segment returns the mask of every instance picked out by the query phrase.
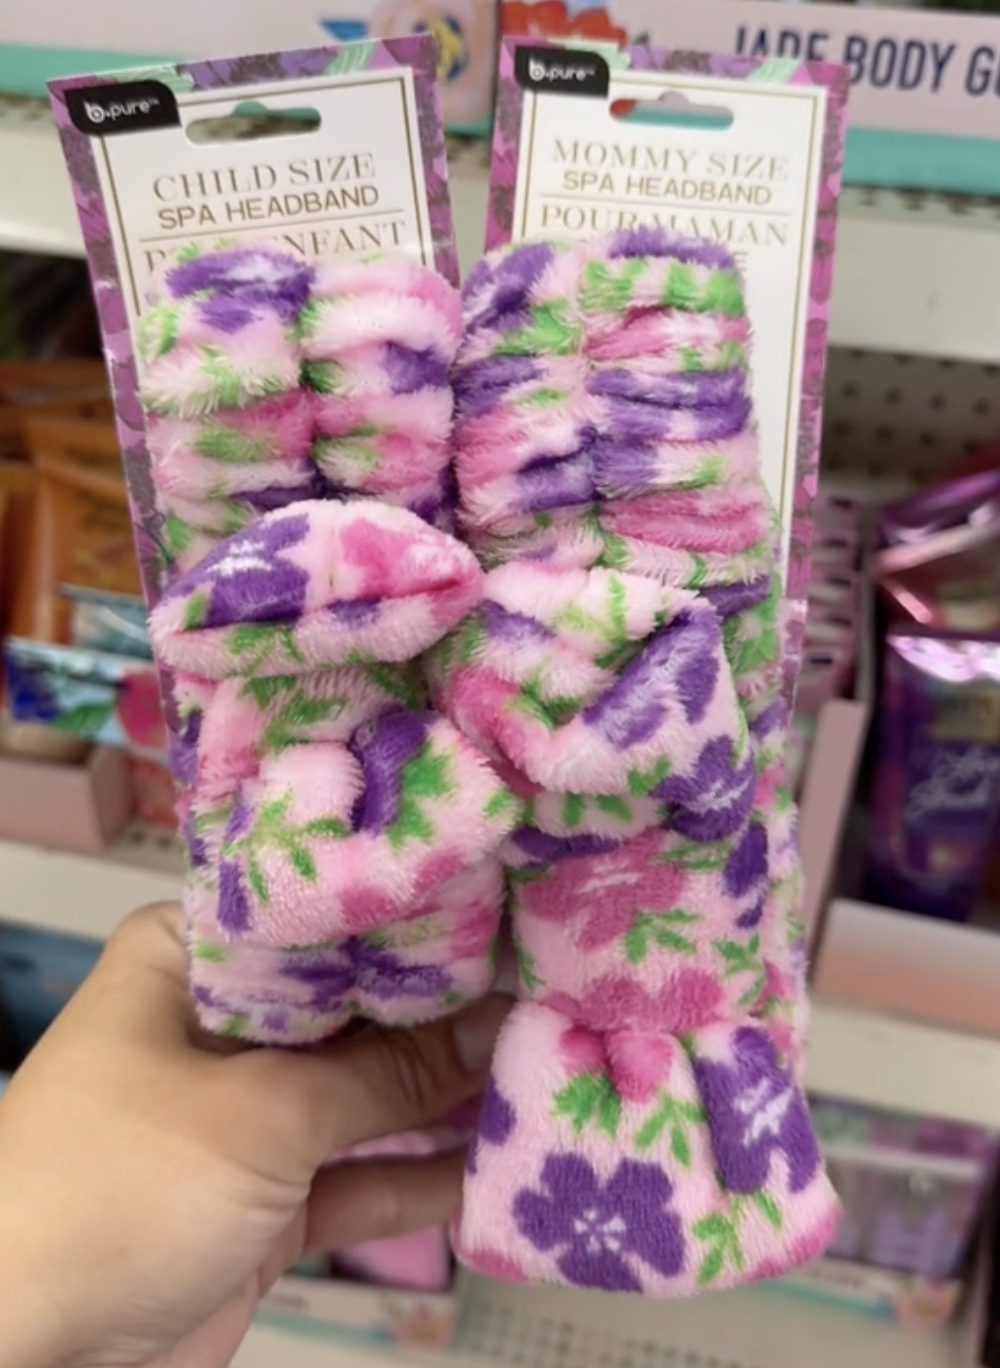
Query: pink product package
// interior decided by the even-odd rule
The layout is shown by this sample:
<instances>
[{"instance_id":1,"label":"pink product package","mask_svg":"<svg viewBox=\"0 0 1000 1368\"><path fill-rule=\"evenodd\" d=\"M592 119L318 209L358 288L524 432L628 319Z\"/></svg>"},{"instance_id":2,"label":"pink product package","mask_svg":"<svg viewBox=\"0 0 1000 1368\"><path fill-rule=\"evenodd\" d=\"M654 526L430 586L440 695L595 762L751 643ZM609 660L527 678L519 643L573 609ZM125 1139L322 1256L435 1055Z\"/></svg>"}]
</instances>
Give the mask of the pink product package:
<instances>
[{"instance_id":1,"label":"pink product package","mask_svg":"<svg viewBox=\"0 0 1000 1368\"><path fill-rule=\"evenodd\" d=\"M881 546L874 562L879 589L894 611L916 622L939 628L994 633L1000 626L997 586L998 546L1000 542L1000 471L990 471L958 477L881 509L878 524Z\"/></svg>"}]
</instances>

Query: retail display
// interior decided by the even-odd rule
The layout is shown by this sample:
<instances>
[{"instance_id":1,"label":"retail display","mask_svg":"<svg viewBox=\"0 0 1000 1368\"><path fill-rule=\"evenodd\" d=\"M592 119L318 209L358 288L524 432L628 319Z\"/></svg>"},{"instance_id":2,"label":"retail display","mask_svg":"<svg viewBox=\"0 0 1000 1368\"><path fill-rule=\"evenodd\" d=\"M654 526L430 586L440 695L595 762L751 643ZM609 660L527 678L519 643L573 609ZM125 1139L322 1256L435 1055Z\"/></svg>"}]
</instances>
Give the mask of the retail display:
<instances>
[{"instance_id":1,"label":"retail display","mask_svg":"<svg viewBox=\"0 0 1000 1368\"><path fill-rule=\"evenodd\" d=\"M453 1236L458 1254L495 1276L677 1295L781 1274L823 1247L837 1213L802 1092L806 1019L795 815L784 781L784 708L796 683L805 727L850 691L863 624L858 506L815 496L844 78L813 63L602 51L603 93L555 92L510 53L501 98L487 260L471 275L460 313L428 44L395 41L142 73L172 95L175 123L88 131L80 87L114 102L118 83L64 82L55 97L90 250L182 798L195 997L204 1022L235 1037L302 1046L359 1017L403 1024L454 1010L495 983L501 908L510 909L519 1000L497 1054ZM831 1258L797 1276L814 1289L849 1283L879 1313L928 1324L949 1314L959 1285L957 1251L983 1187L881 1185L832 1155L849 1214ZM150 812L163 814L165 769L146 725L161 722L131 597L65 581L47 578L62 643L7 643L32 703L128 739ZM278 1284L264 1309L352 1327L366 1339L445 1344L454 1320L445 1236L434 1230L398 1244L346 1253L336 1271L372 1286L301 1276ZM930 608L939 635L988 631L939 557L882 581ZM253 139L243 101L300 109L316 93L322 131ZM960 857L940 842L933 860L967 897L974 841L967 823ZM68 665L112 657L123 676L101 700ZM445 11L433 11L438 70L468 68ZM959 717L991 710L968 692L933 738L955 743ZM578 49L530 48L556 85ZM568 10L564 37L625 25ZM676 85L694 123L648 107ZM234 125L193 136L222 95ZM151 190L166 149L175 182L168 205ZM947 1228L948 1269L923 1257ZM88 492L106 488L98 466L82 470ZM966 581L981 588L984 536ZM352 167L332 174L350 128ZM705 104L733 117L699 128ZM957 521L989 522L990 500ZM920 535L954 531L930 514Z\"/></svg>"},{"instance_id":2,"label":"retail display","mask_svg":"<svg viewBox=\"0 0 1000 1368\"><path fill-rule=\"evenodd\" d=\"M877 729L878 749L873 796L873 820L868 883L874 901L952 919L968 918L990 862L1000 807L1000 642L916 625L897 625L888 631Z\"/></svg>"}]
</instances>

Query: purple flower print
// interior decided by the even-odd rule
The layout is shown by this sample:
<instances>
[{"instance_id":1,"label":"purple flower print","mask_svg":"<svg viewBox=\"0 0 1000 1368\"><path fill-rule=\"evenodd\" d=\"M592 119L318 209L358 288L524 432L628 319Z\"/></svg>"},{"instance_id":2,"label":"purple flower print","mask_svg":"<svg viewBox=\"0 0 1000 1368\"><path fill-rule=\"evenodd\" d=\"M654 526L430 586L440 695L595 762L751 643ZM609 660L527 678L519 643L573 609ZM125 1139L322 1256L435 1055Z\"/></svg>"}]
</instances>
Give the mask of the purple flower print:
<instances>
[{"instance_id":1,"label":"purple flower print","mask_svg":"<svg viewBox=\"0 0 1000 1368\"><path fill-rule=\"evenodd\" d=\"M168 592L168 596L191 598L208 590L209 600L201 626L212 628L250 622L293 622L302 613L308 579L306 571L283 557L281 553L301 543L307 535L310 522L305 514L291 512L270 515L222 542L193 570L180 578Z\"/></svg>"},{"instance_id":2,"label":"purple flower print","mask_svg":"<svg viewBox=\"0 0 1000 1368\"><path fill-rule=\"evenodd\" d=\"M724 888L731 898L742 901L752 897L754 901L737 918L736 925L743 929L750 929L758 925L764 913L768 893L769 871L768 855L769 846L766 828L758 822L752 822L735 846L723 869Z\"/></svg>"},{"instance_id":3,"label":"purple flower print","mask_svg":"<svg viewBox=\"0 0 1000 1368\"><path fill-rule=\"evenodd\" d=\"M410 394L426 389L441 389L447 385L449 376L448 361L429 349L413 349L391 341L383 345L382 360L393 394Z\"/></svg>"},{"instance_id":4,"label":"purple flower print","mask_svg":"<svg viewBox=\"0 0 1000 1368\"><path fill-rule=\"evenodd\" d=\"M478 1172L479 1151L484 1142L500 1147L505 1145L516 1125L516 1116L513 1106L500 1092L491 1074L482 1099L475 1141L467 1150L466 1169L471 1175Z\"/></svg>"},{"instance_id":5,"label":"purple flower print","mask_svg":"<svg viewBox=\"0 0 1000 1368\"><path fill-rule=\"evenodd\" d=\"M182 834L186 847L189 861L192 869L196 870L205 868L209 862L209 851L206 843L199 833L196 819L193 813L188 813L182 828Z\"/></svg>"},{"instance_id":6,"label":"purple flower print","mask_svg":"<svg viewBox=\"0 0 1000 1368\"><path fill-rule=\"evenodd\" d=\"M223 860L220 865L220 874L218 916L220 925L228 932L241 933L249 929L253 920L252 908L240 866L232 860Z\"/></svg>"},{"instance_id":7,"label":"purple flower print","mask_svg":"<svg viewBox=\"0 0 1000 1368\"><path fill-rule=\"evenodd\" d=\"M521 1234L541 1251L559 1250L557 1265L564 1278L573 1285L616 1291L642 1291L642 1281L624 1257L629 1254L669 1278L683 1269L685 1254L681 1223L667 1206L673 1194L670 1181L659 1166L624 1159L609 1180L602 1184L589 1162L581 1155L548 1155L541 1172L542 1192L524 1187L514 1197L513 1214Z\"/></svg>"},{"instance_id":8,"label":"purple flower print","mask_svg":"<svg viewBox=\"0 0 1000 1368\"><path fill-rule=\"evenodd\" d=\"M698 264L721 269L734 269L734 259L725 247L705 240L696 240L677 235L659 227L643 225L634 228L620 229L611 238L608 249L608 256L612 258L644 257L648 256L669 257L687 264Z\"/></svg>"},{"instance_id":9,"label":"purple flower print","mask_svg":"<svg viewBox=\"0 0 1000 1368\"><path fill-rule=\"evenodd\" d=\"M349 747L362 766L365 786L355 803L352 819L353 829L372 832L383 830L398 820L402 798L402 770L419 753L427 737L427 717L401 710L388 711L376 719L365 723L355 731Z\"/></svg>"},{"instance_id":10,"label":"purple flower print","mask_svg":"<svg viewBox=\"0 0 1000 1368\"><path fill-rule=\"evenodd\" d=\"M521 826L512 834L512 839L520 851L528 857L528 867L540 869L570 857L604 854L617 849L622 841L589 833L568 837L556 837L529 826Z\"/></svg>"},{"instance_id":11,"label":"purple flower print","mask_svg":"<svg viewBox=\"0 0 1000 1368\"><path fill-rule=\"evenodd\" d=\"M702 592L703 597L711 603L720 618L725 619L759 605L766 601L771 591L771 582L769 576L761 576L751 582L737 582L725 585L707 586Z\"/></svg>"},{"instance_id":12,"label":"purple flower print","mask_svg":"<svg viewBox=\"0 0 1000 1368\"><path fill-rule=\"evenodd\" d=\"M513 1106L499 1091L492 1076L488 1080L484 1095L478 1125L478 1134L481 1139L498 1146L504 1145L512 1134L516 1123L516 1118Z\"/></svg>"},{"instance_id":13,"label":"purple flower print","mask_svg":"<svg viewBox=\"0 0 1000 1368\"><path fill-rule=\"evenodd\" d=\"M728 737L718 737L706 744L691 774L668 777L654 791L654 797L677 806L669 822L670 828L693 840L703 841L716 840L733 834L748 817L754 801L756 769L752 753L739 768L733 764L733 740Z\"/></svg>"},{"instance_id":14,"label":"purple flower print","mask_svg":"<svg viewBox=\"0 0 1000 1368\"><path fill-rule=\"evenodd\" d=\"M292 958L285 962L284 977L313 987L311 1006L314 1010L329 1012L358 995L363 995L386 1001L399 997L431 998L453 989L452 977L440 966L429 964L408 964L385 948L373 944L362 935L347 939L335 954Z\"/></svg>"},{"instance_id":15,"label":"purple flower print","mask_svg":"<svg viewBox=\"0 0 1000 1368\"><path fill-rule=\"evenodd\" d=\"M735 1033L732 1044L733 1064L693 1056L693 1067L703 1100L721 1180L730 1193L749 1193L762 1189L770 1178L773 1155L782 1153L788 1161L790 1191L799 1192L806 1188L819 1169L820 1153L806 1104L789 1071L780 1064L775 1044L765 1029L744 1026Z\"/></svg>"},{"instance_id":16,"label":"purple flower print","mask_svg":"<svg viewBox=\"0 0 1000 1368\"><path fill-rule=\"evenodd\" d=\"M670 714L681 711L688 724L701 722L709 708L718 679L722 637L715 612L682 610L668 626L655 635L636 660L630 663L603 697L583 711L582 718L615 748L624 749L643 743L670 720Z\"/></svg>"},{"instance_id":17,"label":"purple flower print","mask_svg":"<svg viewBox=\"0 0 1000 1368\"><path fill-rule=\"evenodd\" d=\"M463 299L467 321L467 334L483 328L500 328L509 329L526 324L530 316L529 307L532 288L554 260L557 252L550 244L530 243L513 251L495 267L483 262L467 279L463 288Z\"/></svg>"},{"instance_id":18,"label":"purple flower print","mask_svg":"<svg viewBox=\"0 0 1000 1368\"><path fill-rule=\"evenodd\" d=\"M493 639L520 645L547 643L555 638L553 630L537 619L525 613L507 609L496 601L487 599L481 604L480 615L488 635Z\"/></svg>"},{"instance_id":19,"label":"purple flower print","mask_svg":"<svg viewBox=\"0 0 1000 1368\"><path fill-rule=\"evenodd\" d=\"M506 398L510 389L538 378L542 373L540 363L531 357L513 357L499 356L475 362L456 371L454 382L457 410L460 418L469 419L491 412Z\"/></svg>"},{"instance_id":20,"label":"purple flower print","mask_svg":"<svg viewBox=\"0 0 1000 1368\"><path fill-rule=\"evenodd\" d=\"M170 735L169 746L171 766L177 782L183 786L193 785L197 776L198 748L202 722L202 714L200 710L193 710L187 717L178 731Z\"/></svg>"},{"instance_id":21,"label":"purple flower print","mask_svg":"<svg viewBox=\"0 0 1000 1368\"><path fill-rule=\"evenodd\" d=\"M301 311L308 299L314 275L314 268L286 254L239 248L197 256L173 268L167 275L167 287L178 299L211 291L212 296L198 306L205 320L225 332L234 332L245 326L265 308L287 323Z\"/></svg>"}]
</instances>

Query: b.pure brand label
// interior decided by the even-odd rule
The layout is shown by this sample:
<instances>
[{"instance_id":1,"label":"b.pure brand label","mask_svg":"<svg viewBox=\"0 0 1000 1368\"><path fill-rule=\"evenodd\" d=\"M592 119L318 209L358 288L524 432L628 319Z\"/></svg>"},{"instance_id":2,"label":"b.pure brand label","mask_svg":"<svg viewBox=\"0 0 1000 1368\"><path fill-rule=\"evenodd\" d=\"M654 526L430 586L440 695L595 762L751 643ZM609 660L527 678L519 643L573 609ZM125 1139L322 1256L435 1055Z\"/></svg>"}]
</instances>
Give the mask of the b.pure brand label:
<instances>
[{"instance_id":1,"label":"b.pure brand label","mask_svg":"<svg viewBox=\"0 0 1000 1368\"><path fill-rule=\"evenodd\" d=\"M610 81L610 71L606 60L597 52L565 49L556 47L519 45L515 51L514 58L516 79L525 90L569 94L577 97L585 95L602 97L607 95Z\"/></svg>"},{"instance_id":2,"label":"b.pure brand label","mask_svg":"<svg viewBox=\"0 0 1000 1368\"><path fill-rule=\"evenodd\" d=\"M66 89L66 101L70 116L76 128L87 135L103 137L135 131L179 126L180 117L175 94L167 85L155 80L132 81Z\"/></svg>"},{"instance_id":3,"label":"b.pure brand label","mask_svg":"<svg viewBox=\"0 0 1000 1368\"><path fill-rule=\"evenodd\" d=\"M181 93L177 98L180 126L138 129L133 137L95 138L95 155L120 268L126 306L133 324L143 311L150 276L181 249L266 239L307 260L359 257L403 251L430 267L435 262L412 68L400 66L356 71L344 76L297 79L283 83ZM192 141L187 132L196 121L221 120L247 99L276 111L312 108L320 118L314 130L246 140Z\"/></svg>"},{"instance_id":4,"label":"b.pure brand label","mask_svg":"<svg viewBox=\"0 0 1000 1368\"><path fill-rule=\"evenodd\" d=\"M726 245L743 268L754 338L753 383L764 475L780 515L786 556L790 545L799 443L799 418L807 329L819 173L821 169L827 92L822 86L727 80L699 75L614 68L607 98L571 100L542 86L525 90L512 226L512 238L586 238L624 228L652 225ZM732 117L728 125L707 127L693 122L631 122L612 113L623 104L648 108L672 91L686 98L688 111L725 109Z\"/></svg>"}]
</instances>

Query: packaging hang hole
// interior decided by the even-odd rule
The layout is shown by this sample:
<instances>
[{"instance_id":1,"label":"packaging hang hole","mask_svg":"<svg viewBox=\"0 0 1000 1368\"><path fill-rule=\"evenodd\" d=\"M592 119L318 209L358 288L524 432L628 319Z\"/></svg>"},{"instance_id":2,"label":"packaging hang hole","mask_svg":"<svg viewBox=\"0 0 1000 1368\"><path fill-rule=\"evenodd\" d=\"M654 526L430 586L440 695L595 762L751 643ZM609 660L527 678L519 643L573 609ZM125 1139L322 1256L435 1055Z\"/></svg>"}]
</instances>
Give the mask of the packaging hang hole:
<instances>
[{"instance_id":1,"label":"packaging hang hole","mask_svg":"<svg viewBox=\"0 0 1000 1368\"><path fill-rule=\"evenodd\" d=\"M611 102L610 110L612 117L633 125L649 125L706 131L725 131L734 123L734 112L724 104L692 99L678 88L663 91L654 99L617 99Z\"/></svg>"},{"instance_id":2,"label":"packaging hang hole","mask_svg":"<svg viewBox=\"0 0 1000 1368\"><path fill-rule=\"evenodd\" d=\"M258 100L243 100L225 114L197 118L188 124L185 130L188 140L197 145L243 142L316 133L321 128L322 118L319 110L311 107L270 107Z\"/></svg>"}]
</instances>

